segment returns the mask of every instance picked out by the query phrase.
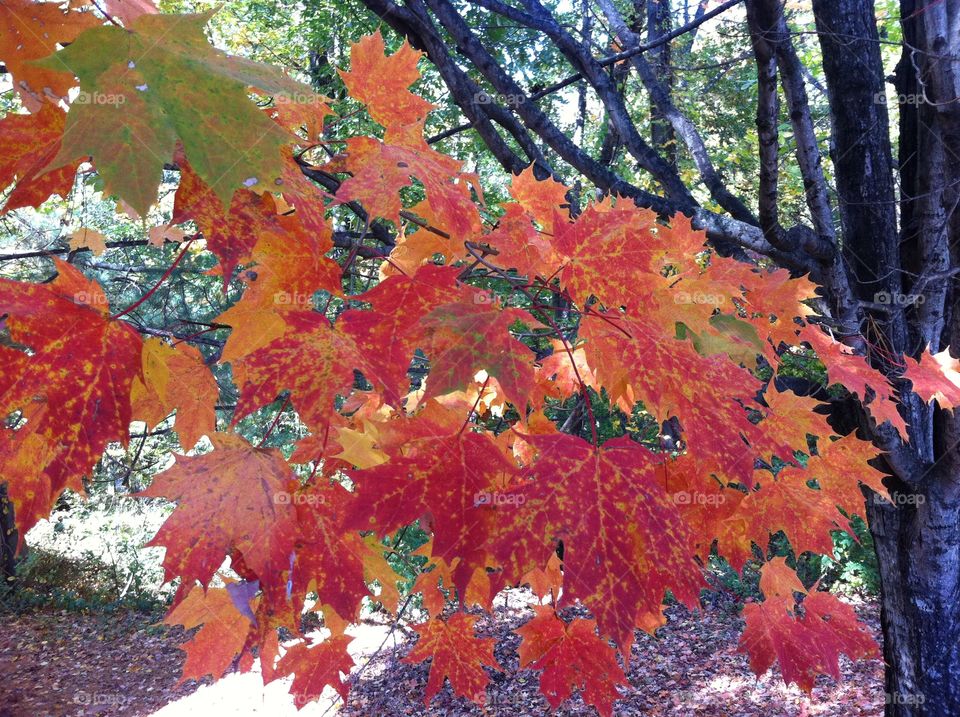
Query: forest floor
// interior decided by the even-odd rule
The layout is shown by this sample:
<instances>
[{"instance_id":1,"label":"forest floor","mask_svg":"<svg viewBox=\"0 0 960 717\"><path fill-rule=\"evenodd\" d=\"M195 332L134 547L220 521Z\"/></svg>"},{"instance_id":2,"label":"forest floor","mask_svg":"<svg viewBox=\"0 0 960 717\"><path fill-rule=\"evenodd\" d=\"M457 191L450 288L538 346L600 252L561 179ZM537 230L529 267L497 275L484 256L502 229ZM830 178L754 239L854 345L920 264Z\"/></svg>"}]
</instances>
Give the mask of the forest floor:
<instances>
[{"instance_id":1,"label":"forest floor","mask_svg":"<svg viewBox=\"0 0 960 717\"><path fill-rule=\"evenodd\" d=\"M478 627L478 634L498 637L497 659L511 674L492 672L487 706L482 709L452 695L448 684L427 708L421 701L429 667L399 662L411 644L408 636L372 621L357 628L352 646L357 664L349 703L343 707L329 688L319 703L311 703L298 711L285 683L277 681L264 688L259 673L231 673L215 684L189 682L177 685L184 654L178 647L187 638L183 631L155 625L153 618L137 613L106 616L59 612L0 614L0 717L74 717L100 715L187 717L191 715L298 717L539 717L550 713L538 690L536 672L517 670L517 636L510 632L532 614L520 594ZM736 651L742 620L730 611L711 607L694 614L679 606L668 608L668 622L654 637L638 632L628 675L630 684L615 708L616 717L637 715L713 717L878 716L883 712L883 667L881 661L841 662L842 681L821 677L809 698L795 686L785 687L776 669L758 679L751 674L746 657ZM853 602L855 609L879 637L878 608L874 602ZM584 717L597 714L577 697L555 713L559 717Z\"/></svg>"}]
</instances>

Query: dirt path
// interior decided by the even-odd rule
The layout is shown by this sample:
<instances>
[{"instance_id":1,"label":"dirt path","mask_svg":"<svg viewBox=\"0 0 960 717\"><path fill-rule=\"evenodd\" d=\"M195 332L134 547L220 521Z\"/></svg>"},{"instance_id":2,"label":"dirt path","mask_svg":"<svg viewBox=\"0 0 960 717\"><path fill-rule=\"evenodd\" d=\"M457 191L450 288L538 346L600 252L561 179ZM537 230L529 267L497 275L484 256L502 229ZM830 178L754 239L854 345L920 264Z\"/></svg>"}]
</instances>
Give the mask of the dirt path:
<instances>
[{"instance_id":1,"label":"dirt path","mask_svg":"<svg viewBox=\"0 0 960 717\"><path fill-rule=\"evenodd\" d=\"M531 613L523 606L499 609L496 620L480 624L487 635L498 637L497 659L511 674L493 673L485 711L453 696L447 686L426 709L421 700L428 667L398 662L407 650L406 638L397 632L373 660L369 659L388 633L386 627L373 624L359 627L352 645L363 668L345 709L329 696L298 711L284 684L276 682L264 688L259 674L230 674L215 684L177 683L183 653L177 648L184 638L182 631L153 627L149 618L133 613L107 617L60 613L0 616L0 717L65 717L103 715L182 717L189 715L300 717L441 717L491 716L500 717L533 717L548 714L547 703L538 695L536 673L517 670L516 637L510 631ZM716 609L693 615L681 608L670 608L668 623L654 639L639 632L628 675L631 685L615 708L617 717L637 715L717 717L835 716L882 715L883 673L880 661L842 663L843 682L821 677L810 699L795 687L786 688L775 671L757 680L750 672L745 657L735 652L741 622L737 617ZM597 714L577 699L555 713L560 717L584 717ZM857 604L858 612L877 630L876 605Z\"/></svg>"}]
</instances>

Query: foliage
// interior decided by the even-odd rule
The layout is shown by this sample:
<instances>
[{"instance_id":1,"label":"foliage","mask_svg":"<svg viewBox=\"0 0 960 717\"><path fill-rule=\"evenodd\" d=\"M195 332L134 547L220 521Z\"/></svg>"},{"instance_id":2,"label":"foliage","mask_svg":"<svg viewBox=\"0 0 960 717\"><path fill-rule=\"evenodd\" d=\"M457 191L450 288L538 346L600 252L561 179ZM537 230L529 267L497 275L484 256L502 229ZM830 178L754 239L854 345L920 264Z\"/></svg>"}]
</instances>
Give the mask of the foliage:
<instances>
[{"instance_id":1,"label":"foliage","mask_svg":"<svg viewBox=\"0 0 960 717\"><path fill-rule=\"evenodd\" d=\"M577 690L604 715L612 714L634 633L662 626L664 595L696 608L707 561L719 554L737 571L759 557L761 602L748 605L742 646L758 674L779 662L784 678L810 690L817 673L837 674L837 656L873 657L877 650L848 607L816 585L803 585L769 539L781 533L794 554L833 552L832 531L845 531L865 500L885 500L877 448L853 434L839 436L818 411L823 401L779 387L775 377L797 375L796 355L816 352L828 382L842 384L875 420L906 434L890 381L823 330L812 281L716 254L686 216L664 218L609 196L571 213L564 184L535 181L531 169L510 180L510 200L493 222L477 175L424 141L431 104L409 89L418 77L418 53L406 45L390 54L378 32L356 42L341 78L376 132L345 136L349 112L273 68L213 51L202 34L206 16L137 14L147 5L121 3L124 13L100 26L92 9L72 6L55 18L69 47L26 67L20 98L31 113L9 113L0 123L3 146L33 142L0 176L19 203L37 205L66 184L46 177L75 162L94 171L124 212L158 222L148 241L162 270L146 293L116 301L70 262L55 260L53 281L0 280L3 440L0 463L21 535L48 514L65 489L78 491L110 442L128 446L131 420L153 425L173 412L181 451L140 497L177 503L151 544L165 547L166 577L180 582L167 621L201 628L187 645L186 677L221 676L237 657L243 671L259 661L265 680L295 674L294 691L315 698L325 686L349 693L348 625L372 599L401 616L399 585L413 577L427 615L408 661L432 661L426 701L448 680L456 694L484 704L488 669L501 670L472 609L489 610L503 588L526 583L547 603L520 632L522 662L541 671L541 691L554 707ZM176 300L186 308L208 293L199 329L153 337L145 313L178 270L209 268L213 255L218 269ZM951 409L956 404L956 362L941 354L909 364L908 376L921 397ZM396 548L414 523L431 537L416 550L433 568L396 570ZM65 119L53 102L40 101L37 68L56 74L52 100L80 82ZM594 615L567 622L554 608L577 600ZM307 637L303 613L322 612L326 638ZM159 190L168 172L180 174L172 207ZM31 4L9 3L16 19L30 16ZM363 218L355 231L341 229L350 211ZM249 86L267 101L261 109L245 95Z\"/></svg>"}]
</instances>

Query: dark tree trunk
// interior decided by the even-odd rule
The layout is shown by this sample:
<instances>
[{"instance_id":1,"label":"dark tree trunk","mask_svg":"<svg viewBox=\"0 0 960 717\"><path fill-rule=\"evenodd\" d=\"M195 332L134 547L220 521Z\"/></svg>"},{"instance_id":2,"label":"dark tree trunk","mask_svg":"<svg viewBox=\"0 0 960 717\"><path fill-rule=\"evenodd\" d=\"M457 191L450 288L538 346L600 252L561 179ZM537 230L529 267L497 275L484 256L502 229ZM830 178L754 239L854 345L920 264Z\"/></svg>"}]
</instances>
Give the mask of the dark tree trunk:
<instances>
[{"instance_id":1,"label":"dark tree trunk","mask_svg":"<svg viewBox=\"0 0 960 717\"><path fill-rule=\"evenodd\" d=\"M957 607L960 596L960 531L956 522L960 503L957 492L960 464L954 447L952 456L946 454L924 479L921 490L897 494L904 504L887 506L872 502L868 511L881 573L882 599L882 625L884 634L886 713L889 717L940 716L946 717L960 714L960 614Z\"/></svg>"},{"instance_id":2,"label":"dark tree trunk","mask_svg":"<svg viewBox=\"0 0 960 717\"><path fill-rule=\"evenodd\" d=\"M0 581L0 597L14 587L18 534L15 527L13 504L7 499L6 490L6 485L0 485Z\"/></svg>"},{"instance_id":3,"label":"dark tree trunk","mask_svg":"<svg viewBox=\"0 0 960 717\"><path fill-rule=\"evenodd\" d=\"M677 167L677 147L673 127L656 102L651 98L650 105L651 135L651 144L661 152L672 166ZM670 0L647 0L647 43L652 42L668 33L671 28L671 13ZM673 86L671 63L671 45L667 43L651 51L649 59L657 79L670 92Z\"/></svg>"},{"instance_id":4,"label":"dark tree trunk","mask_svg":"<svg viewBox=\"0 0 960 717\"><path fill-rule=\"evenodd\" d=\"M928 344L936 352L947 344L954 283L949 267L957 265L950 249L958 236L960 161L958 121L960 30L956 2L903 2L904 54L896 75L900 122L901 223L898 229L886 95L872 0L813 0L831 108L833 155L844 255L855 293L868 309L863 332L873 347L884 347L868 356L874 365L890 370L892 355L918 355ZM960 456L955 418L925 405L905 390L904 413L911 430L911 449L917 458L913 471L895 471L893 506L872 496L867 508L881 575L887 716L960 715Z\"/></svg>"}]
</instances>

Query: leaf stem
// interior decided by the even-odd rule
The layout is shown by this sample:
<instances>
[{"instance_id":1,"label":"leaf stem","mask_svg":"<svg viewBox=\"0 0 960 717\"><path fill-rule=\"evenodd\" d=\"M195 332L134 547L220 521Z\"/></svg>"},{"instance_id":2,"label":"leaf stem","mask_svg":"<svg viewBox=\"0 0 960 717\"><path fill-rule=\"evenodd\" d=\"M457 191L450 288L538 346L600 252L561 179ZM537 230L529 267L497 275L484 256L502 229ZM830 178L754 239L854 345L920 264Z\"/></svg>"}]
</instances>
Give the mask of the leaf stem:
<instances>
[{"instance_id":1,"label":"leaf stem","mask_svg":"<svg viewBox=\"0 0 960 717\"><path fill-rule=\"evenodd\" d=\"M186 240L180 252L171 265L150 290L147 291L142 297L122 311L110 317L110 319L117 319L129 313L138 307L157 291L157 290L170 276L184 257L191 244L198 237L194 236Z\"/></svg>"},{"instance_id":2,"label":"leaf stem","mask_svg":"<svg viewBox=\"0 0 960 717\"><path fill-rule=\"evenodd\" d=\"M290 402L290 394L285 399L273 421L257 446L258 448L263 446L277 425L282 414Z\"/></svg>"}]
</instances>

